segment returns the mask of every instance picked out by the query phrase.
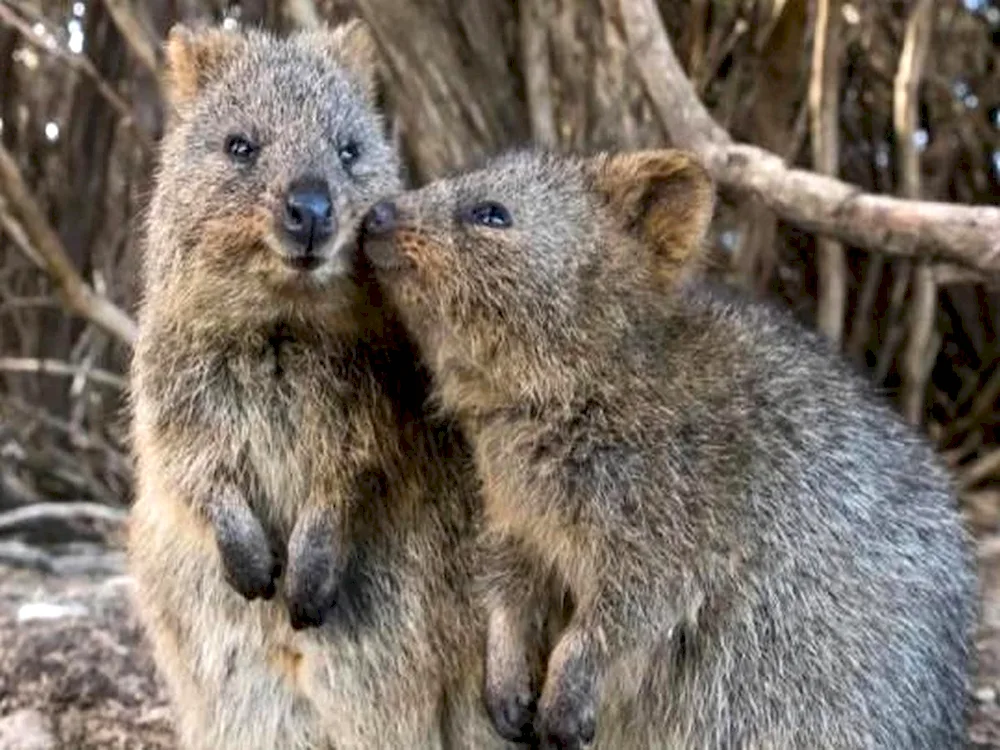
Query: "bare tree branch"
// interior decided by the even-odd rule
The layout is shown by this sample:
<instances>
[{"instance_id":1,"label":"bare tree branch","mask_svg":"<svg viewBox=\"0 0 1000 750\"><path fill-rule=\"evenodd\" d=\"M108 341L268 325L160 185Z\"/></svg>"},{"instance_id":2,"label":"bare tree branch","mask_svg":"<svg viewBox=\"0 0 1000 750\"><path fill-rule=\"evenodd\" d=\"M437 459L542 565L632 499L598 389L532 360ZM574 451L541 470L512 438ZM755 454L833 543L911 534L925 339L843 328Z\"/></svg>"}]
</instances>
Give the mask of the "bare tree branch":
<instances>
[{"instance_id":1,"label":"bare tree branch","mask_svg":"<svg viewBox=\"0 0 1000 750\"><path fill-rule=\"evenodd\" d=\"M880 253L871 253L868 262L852 319L850 335L846 344L846 352L856 360L861 361L869 338L873 321L873 310L884 273L885 261L884 256Z\"/></svg>"},{"instance_id":2,"label":"bare tree branch","mask_svg":"<svg viewBox=\"0 0 1000 750\"><path fill-rule=\"evenodd\" d=\"M74 365L70 363L51 359L24 358L0 357L0 371L40 374L48 374L62 376L76 377L80 376L86 379L124 391L127 386L124 379L112 373L103 370Z\"/></svg>"},{"instance_id":3,"label":"bare tree branch","mask_svg":"<svg viewBox=\"0 0 1000 750\"><path fill-rule=\"evenodd\" d=\"M94 544L86 545L86 551L81 550L73 554L52 554L47 550L17 541L0 541L0 564L19 567L26 567L57 575L106 575L120 573L124 567L124 554L116 550L107 550L104 546Z\"/></svg>"},{"instance_id":4,"label":"bare tree branch","mask_svg":"<svg viewBox=\"0 0 1000 750\"><path fill-rule=\"evenodd\" d=\"M55 283L66 305L73 311L96 324L123 342L131 345L136 337L136 325L130 317L107 298L96 294L82 278L69 259L58 236L49 225L30 192L13 157L5 147L0 146L0 190L6 199L9 208L21 226L43 268Z\"/></svg>"},{"instance_id":5,"label":"bare tree branch","mask_svg":"<svg viewBox=\"0 0 1000 750\"><path fill-rule=\"evenodd\" d=\"M125 522L127 511L121 508L115 508L99 503L80 501L68 502L44 502L16 508L0 514L0 532L6 532L13 528L40 521L59 520L94 520L119 525Z\"/></svg>"},{"instance_id":6,"label":"bare tree branch","mask_svg":"<svg viewBox=\"0 0 1000 750\"><path fill-rule=\"evenodd\" d=\"M817 0L812 67L808 97L813 164L817 172L835 177L839 170L840 71L841 65L842 31L841 12L842 0ZM839 345L843 335L847 292L847 270L843 246L831 237L819 237L817 250L818 288L817 326L835 345Z\"/></svg>"},{"instance_id":7,"label":"bare tree branch","mask_svg":"<svg viewBox=\"0 0 1000 750\"><path fill-rule=\"evenodd\" d=\"M160 67L159 41L150 32L136 13L129 0L104 0L105 7L122 37L140 63L153 75L154 79L159 83Z\"/></svg>"},{"instance_id":8,"label":"bare tree branch","mask_svg":"<svg viewBox=\"0 0 1000 750\"><path fill-rule=\"evenodd\" d=\"M968 489L987 479L1000 470L1000 449L993 448L958 471L958 479L961 489Z\"/></svg>"},{"instance_id":9,"label":"bare tree branch","mask_svg":"<svg viewBox=\"0 0 1000 750\"><path fill-rule=\"evenodd\" d=\"M697 151L715 178L723 185L756 194L786 220L806 230L835 237L848 244L903 256L929 255L937 256L987 271L1000 271L1000 208L911 200L866 193L858 187L830 177L787 166L780 157L754 146L736 144L714 120L698 98L671 46L655 0L621 0L622 17L634 59L657 115L677 146Z\"/></svg>"},{"instance_id":10,"label":"bare tree branch","mask_svg":"<svg viewBox=\"0 0 1000 750\"><path fill-rule=\"evenodd\" d=\"M907 22L903 48L900 57L894 82L893 115L896 137L900 139L897 143L902 194L909 198L918 198L921 193L921 172L920 157L914 137L919 118L919 90L931 44L933 13L935 6L934 0L918 0Z\"/></svg>"},{"instance_id":11,"label":"bare tree branch","mask_svg":"<svg viewBox=\"0 0 1000 750\"><path fill-rule=\"evenodd\" d=\"M905 37L894 85L894 123L903 196L915 200L921 196L921 165L915 137L919 114L919 89L931 41L934 0L918 0L907 22ZM911 424L920 425L923 416L926 390L933 362L928 351L934 336L938 292L933 268L926 259L921 259L916 267L912 299L910 335L903 353L903 414Z\"/></svg>"}]
</instances>

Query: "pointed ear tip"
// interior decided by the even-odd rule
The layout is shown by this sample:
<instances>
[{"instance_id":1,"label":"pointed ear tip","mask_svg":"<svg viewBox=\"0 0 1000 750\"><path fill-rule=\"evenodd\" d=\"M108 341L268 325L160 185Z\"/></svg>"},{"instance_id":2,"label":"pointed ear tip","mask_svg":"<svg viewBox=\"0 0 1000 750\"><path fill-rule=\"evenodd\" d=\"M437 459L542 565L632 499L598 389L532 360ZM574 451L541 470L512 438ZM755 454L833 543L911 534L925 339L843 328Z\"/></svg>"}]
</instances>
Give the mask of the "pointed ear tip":
<instances>
[{"instance_id":1,"label":"pointed ear tip","mask_svg":"<svg viewBox=\"0 0 1000 750\"><path fill-rule=\"evenodd\" d=\"M168 46L176 44L181 44L190 42L194 37L194 30L185 23L179 22L171 26L167 34L166 41Z\"/></svg>"},{"instance_id":2,"label":"pointed ear tip","mask_svg":"<svg viewBox=\"0 0 1000 750\"><path fill-rule=\"evenodd\" d=\"M192 55L195 34L189 26L181 23L176 23L169 29L162 48L165 61L165 73L168 81L178 74L179 70L187 66Z\"/></svg>"},{"instance_id":3,"label":"pointed ear tip","mask_svg":"<svg viewBox=\"0 0 1000 750\"><path fill-rule=\"evenodd\" d=\"M359 16L351 16L343 21L339 24L344 30L346 32L357 33L362 31L369 30L369 26L365 20L365 19Z\"/></svg>"},{"instance_id":4,"label":"pointed ear tip","mask_svg":"<svg viewBox=\"0 0 1000 750\"><path fill-rule=\"evenodd\" d=\"M355 18L348 22L351 26L348 33L349 45L352 49L366 58L370 58L374 59L378 53L378 46L374 32L371 26L364 20L360 18Z\"/></svg>"},{"instance_id":5,"label":"pointed ear tip","mask_svg":"<svg viewBox=\"0 0 1000 750\"><path fill-rule=\"evenodd\" d=\"M706 200L714 205L715 197L715 181L706 164L699 155L688 151L675 151L669 157L669 163L672 167L668 172L680 176L689 183L692 189L697 192Z\"/></svg>"},{"instance_id":6,"label":"pointed ear tip","mask_svg":"<svg viewBox=\"0 0 1000 750\"><path fill-rule=\"evenodd\" d=\"M336 39L349 45L364 44L374 40L372 28L362 17L353 16L333 26L325 24L319 28L323 33L332 34Z\"/></svg>"}]
</instances>

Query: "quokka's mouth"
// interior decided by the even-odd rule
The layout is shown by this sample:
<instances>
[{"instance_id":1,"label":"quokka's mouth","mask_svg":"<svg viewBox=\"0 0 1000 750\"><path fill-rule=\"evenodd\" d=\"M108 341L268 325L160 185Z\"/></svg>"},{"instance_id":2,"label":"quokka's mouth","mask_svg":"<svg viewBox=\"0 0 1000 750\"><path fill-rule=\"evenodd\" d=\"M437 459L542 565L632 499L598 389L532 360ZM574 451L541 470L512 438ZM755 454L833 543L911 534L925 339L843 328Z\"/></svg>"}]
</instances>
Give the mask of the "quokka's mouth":
<instances>
[{"instance_id":1,"label":"quokka's mouth","mask_svg":"<svg viewBox=\"0 0 1000 750\"><path fill-rule=\"evenodd\" d=\"M387 272L405 270L413 268L412 260L401 250L396 231L399 215L399 210L393 201L385 200L377 203L368 211L362 221L360 243L362 251L376 271Z\"/></svg>"},{"instance_id":2,"label":"quokka's mouth","mask_svg":"<svg viewBox=\"0 0 1000 750\"><path fill-rule=\"evenodd\" d=\"M358 243L361 251L377 273L387 274L391 273L396 274L405 271L411 271L415 269L416 265L413 260L400 246L396 238L391 236L378 236L372 237L362 233Z\"/></svg>"},{"instance_id":3,"label":"quokka's mouth","mask_svg":"<svg viewBox=\"0 0 1000 750\"><path fill-rule=\"evenodd\" d=\"M414 267L413 261L401 251L393 238L373 237L375 238L363 237L360 243L361 249L366 257L377 272L396 272L410 270Z\"/></svg>"},{"instance_id":4,"label":"quokka's mouth","mask_svg":"<svg viewBox=\"0 0 1000 750\"><path fill-rule=\"evenodd\" d=\"M324 257L315 255L305 255L301 256L287 257L284 260L287 266L296 271L308 272L316 270L328 260Z\"/></svg>"},{"instance_id":5,"label":"quokka's mouth","mask_svg":"<svg viewBox=\"0 0 1000 750\"><path fill-rule=\"evenodd\" d=\"M337 237L329 239L317 245L291 246L288 242L276 237L273 242L268 243L273 251L277 254L284 268L296 278L306 283L322 283L337 276L349 273L354 264L354 259L358 253L356 231L342 231Z\"/></svg>"},{"instance_id":6,"label":"quokka's mouth","mask_svg":"<svg viewBox=\"0 0 1000 750\"><path fill-rule=\"evenodd\" d=\"M292 271L307 273L314 271L330 261L334 254L332 238L317 242L311 239L304 243L292 242L286 237L281 237L275 248L283 264Z\"/></svg>"}]
</instances>

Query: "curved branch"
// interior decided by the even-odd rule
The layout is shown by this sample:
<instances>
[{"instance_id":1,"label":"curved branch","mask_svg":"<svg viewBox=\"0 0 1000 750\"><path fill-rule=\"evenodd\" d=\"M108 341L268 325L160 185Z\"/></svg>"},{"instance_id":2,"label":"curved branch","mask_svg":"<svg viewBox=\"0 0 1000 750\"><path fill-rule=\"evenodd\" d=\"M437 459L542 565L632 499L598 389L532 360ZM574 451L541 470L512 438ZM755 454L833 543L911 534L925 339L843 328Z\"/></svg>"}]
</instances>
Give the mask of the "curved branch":
<instances>
[{"instance_id":1,"label":"curved branch","mask_svg":"<svg viewBox=\"0 0 1000 750\"><path fill-rule=\"evenodd\" d=\"M105 6L114 24L130 49L138 60L152 75L158 83L160 79L161 57L159 42L149 31L135 11L129 0L104 0Z\"/></svg>"},{"instance_id":2,"label":"curved branch","mask_svg":"<svg viewBox=\"0 0 1000 750\"><path fill-rule=\"evenodd\" d=\"M698 152L719 184L755 194L784 219L804 229L837 238L848 244L903 256L936 256L986 271L1000 271L1000 208L903 199L868 193L853 185L805 170L788 167L778 156L758 147L736 143L713 119L697 96L671 46L655 0L622 0L621 9L627 38L639 72L657 114L675 145Z\"/></svg>"},{"instance_id":3,"label":"curved branch","mask_svg":"<svg viewBox=\"0 0 1000 750\"><path fill-rule=\"evenodd\" d=\"M123 524L127 517L127 511L99 503L83 501L71 501L67 502L41 502L0 513L0 532L6 532L24 525L55 520L66 521L82 520L103 522L119 525Z\"/></svg>"},{"instance_id":4,"label":"curved branch","mask_svg":"<svg viewBox=\"0 0 1000 750\"><path fill-rule=\"evenodd\" d=\"M906 198L919 198L921 193L921 163L914 137L919 118L919 89L931 44L935 5L934 0L918 0L907 22L904 42L894 83L893 111L899 162L902 193ZM915 270L910 327L910 333L903 355L903 412L910 424L919 425L923 418L927 386L933 364L933 343L938 305L938 290L934 271L927 262L921 261Z\"/></svg>"},{"instance_id":5,"label":"curved branch","mask_svg":"<svg viewBox=\"0 0 1000 750\"><path fill-rule=\"evenodd\" d=\"M49 225L26 184L14 158L5 147L0 146L0 192L35 253L33 261L39 262L55 283L64 302L71 310L88 319L123 342L131 345L136 337L136 324L128 315L108 299L96 293L82 278L68 257L59 237Z\"/></svg>"}]
</instances>

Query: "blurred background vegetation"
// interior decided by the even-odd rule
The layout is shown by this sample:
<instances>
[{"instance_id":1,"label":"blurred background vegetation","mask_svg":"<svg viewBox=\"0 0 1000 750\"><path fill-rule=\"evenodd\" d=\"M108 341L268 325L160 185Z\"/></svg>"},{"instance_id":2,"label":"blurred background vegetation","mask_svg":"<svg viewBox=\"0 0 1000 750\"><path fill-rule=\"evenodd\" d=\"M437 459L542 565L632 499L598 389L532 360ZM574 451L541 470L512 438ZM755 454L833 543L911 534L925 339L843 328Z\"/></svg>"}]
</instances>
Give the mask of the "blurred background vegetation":
<instances>
[{"instance_id":1,"label":"blurred background vegetation","mask_svg":"<svg viewBox=\"0 0 1000 750\"><path fill-rule=\"evenodd\" d=\"M116 574L123 571L119 535L132 494L125 407L143 220L165 116L160 84L163 38L176 21L289 30L361 16L373 27L385 61L382 92L390 134L403 154L413 184L474 164L493 152L530 143L577 152L677 145L699 149L719 183L721 198L710 240L711 272L786 307L823 333L935 443L956 477L966 515L977 535L982 602L969 748L1000 748L1000 346L1000 208L1000 141L1000 0L220 0L0 0L0 748L24 747L25 722L52 723L48 748L173 748L166 706Z\"/></svg>"},{"instance_id":2,"label":"blurred background vegetation","mask_svg":"<svg viewBox=\"0 0 1000 750\"><path fill-rule=\"evenodd\" d=\"M387 62L384 91L392 135L404 153L410 180L417 183L473 163L499 149L533 142L578 152L669 144L625 30L618 0L246 0L0 0L0 380L0 512L44 501L83 501L124 509L130 499L130 467L123 410L142 221L164 121L159 81L162 39L174 21L214 20L229 26L260 25L281 31L361 15L373 26ZM733 138L770 150L792 165L836 175L864 191L968 204L1000 204L1000 3L996 0L658 0L660 20L699 97ZM773 213L765 198L724 186L712 238L713 269L756 294L778 298L810 325L817 325L930 435L956 472L972 519L986 529L1000 524L1000 428L996 274L989 267L933 257L846 246L813 235Z\"/></svg>"}]
</instances>

